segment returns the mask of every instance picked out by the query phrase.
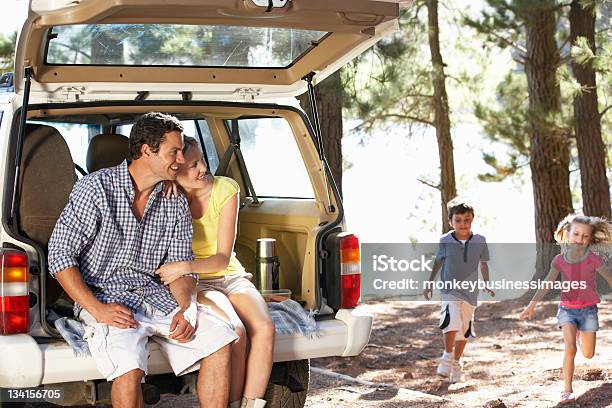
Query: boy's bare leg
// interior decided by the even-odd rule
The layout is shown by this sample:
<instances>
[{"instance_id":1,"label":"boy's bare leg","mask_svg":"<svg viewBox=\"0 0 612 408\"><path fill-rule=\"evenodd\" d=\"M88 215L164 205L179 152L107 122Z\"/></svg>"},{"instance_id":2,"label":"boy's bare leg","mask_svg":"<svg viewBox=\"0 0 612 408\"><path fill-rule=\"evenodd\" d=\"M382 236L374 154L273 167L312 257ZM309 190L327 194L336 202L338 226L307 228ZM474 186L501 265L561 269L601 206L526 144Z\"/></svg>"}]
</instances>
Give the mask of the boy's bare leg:
<instances>
[{"instance_id":1,"label":"boy's bare leg","mask_svg":"<svg viewBox=\"0 0 612 408\"><path fill-rule=\"evenodd\" d=\"M576 342L576 326L572 324L566 324L562 326L562 329L565 346L564 352L563 367L564 391L567 392L573 392L572 383L575 366L574 360L577 351Z\"/></svg>"},{"instance_id":2,"label":"boy's bare leg","mask_svg":"<svg viewBox=\"0 0 612 408\"><path fill-rule=\"evenodd\" d=\"M454 354L454 358L457 362L460 359L466 346L467 342L466 340L462 340L460 341L456 341L455 343Z\"/></svg>"},{"instance_id":3,"label":"boy's bare leg","mask_svg":"<svg viewBox=\"0 0 612 408\"><path fill-rule=\"evenodd\" d=\"M457 331L451 331L443 333L444 341L444 348L447 353L451 353L454 351L455 345L455 340Z\"/></svg>"},{"instance_id":4,"label":"boy's bare leg","mask_svg":"<svg viewBox=\"0 0 612 408\"><path fill-rule=\"evenodd\" d=\"M226 408L228 404L229 390L229 384L231 365L230 359L231 357L231 345L226 345L214 353L202 359L200 363L200 368L197 381L197 391L200 407L222 408Z\"/></svg>"},{"instance_id":5,"label":"boy's bare leg","mask_svg":"<svg viewBox=\"0 0 612 408\"><path fill-rule=\"evenodd\" d=\"M111 390L111 394L112 406L116 408L130 408L137 407L142 408L144 405L141 387L141 381L144 375L143 371L139 369L134 369L114 379Z\"/></svg>"},{"instance_id":6,"label":"boy's bare leg","mask_svg":"<svg viewBox=\"0 0 612 408\"><path fill-rule=\"evenodd\" d=\"M580 346L582 354L585 358L590 359L594 356L596 345L596 332L580 332L581 342Z\"/></svg>"}]
</instances>

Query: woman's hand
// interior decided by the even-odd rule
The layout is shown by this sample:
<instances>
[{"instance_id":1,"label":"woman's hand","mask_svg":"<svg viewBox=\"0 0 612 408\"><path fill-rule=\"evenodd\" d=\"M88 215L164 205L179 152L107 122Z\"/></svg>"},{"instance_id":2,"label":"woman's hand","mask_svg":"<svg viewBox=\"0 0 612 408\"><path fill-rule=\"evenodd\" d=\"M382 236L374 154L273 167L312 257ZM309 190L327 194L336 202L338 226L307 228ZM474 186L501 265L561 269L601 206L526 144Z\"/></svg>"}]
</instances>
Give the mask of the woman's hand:
<instances>
[{"instance_id":1,"label":"woman's hand","mask_svg":"<svg viewBox=\"0 0 612 408\"><path fill-rule=\"evenodd\" d=\"M184 275L192 273L191 269L191 263L187 261L182 261L180 262L173 262L162 265L155 273L159 275L161 279L164 284L168 285Z\"/></svg>"},{"instance_id":2,"label":"woman's hand","mask_svg":"<svg viewBox=\"0 0 612 408\"><path fill-rule=\"evenodd\" d=\"M179 193L178 188L178 184L174 181L166 180L162 183L164 183L163 190L163 195L165 198L178 197Z\"/></svg>"}]
</instances>

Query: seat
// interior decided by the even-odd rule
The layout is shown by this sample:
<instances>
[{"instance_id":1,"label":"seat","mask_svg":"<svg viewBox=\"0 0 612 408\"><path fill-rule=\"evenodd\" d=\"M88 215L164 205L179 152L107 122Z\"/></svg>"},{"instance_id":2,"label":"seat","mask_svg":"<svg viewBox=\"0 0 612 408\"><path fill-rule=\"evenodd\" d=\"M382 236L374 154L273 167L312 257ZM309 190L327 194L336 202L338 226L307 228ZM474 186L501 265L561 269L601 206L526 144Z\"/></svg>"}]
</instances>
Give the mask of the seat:
<instances>
[{"instance_id":1,"label":"seat","mask_svg":"<svg viewBox=\"0 0 612 408\"><path fill-rule=\"evenodd\" d=\"M20 167L20 181L18 225L21 232L39 245L46 252L49 239L59 216L68 201L70 193L76 181L73 161L68 146L59 131L53 127L47 125L27 124L24 137ZM61 288L55 279L46 279L46 295L47 305L51 304L59 296Z\"/></svg>"},{"instance_id":2,"label":"seat","mask_svg":"<svg viewBox=\"0 0 612 408\"><path fill-rule=\"evenodd\" d=\"M87 170L91 173L100 169L119 165L122 162L127 159L129 151L129 140L126 136L119 134L112 134L100 134L91 138L86 157L86 162Z\"/></svg>"},{"instance_id":3,"label":"seat","mask_svg":"<svg viewBox=\"0 0 612 408\"><path fill-rule=\"evenodd\" d=\"M66 142L58 130L51 126L28 124L26 128L22 151L20 178L21 182L19 208L19 226L21 231L42 247L46 249L55 224L67 202L71 191L76 181L73 160Z\"/></svg>"}]
</instances>

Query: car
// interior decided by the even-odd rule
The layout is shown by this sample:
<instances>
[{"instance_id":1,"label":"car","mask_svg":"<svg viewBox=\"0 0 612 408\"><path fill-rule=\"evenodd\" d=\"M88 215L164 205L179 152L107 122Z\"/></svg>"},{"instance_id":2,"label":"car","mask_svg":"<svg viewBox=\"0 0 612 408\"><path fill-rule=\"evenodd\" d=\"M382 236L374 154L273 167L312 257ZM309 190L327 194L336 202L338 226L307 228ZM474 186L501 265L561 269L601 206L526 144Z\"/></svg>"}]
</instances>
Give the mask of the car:
<instances>
[{"instance_id":1,"label":"car","mask_svg":"<svg viewBox=\"0 0 612 408\"><path fill-rule=\"evenodd\" d=\"M258 238L274 238L280 266L279 287L316 316L319 335L312 339L296 334L277 334L274 350L274 367L266 397L270 407L302 407L306 399L310 358L359 355L369 340L373 318L359 309L361 277L358 237L347 231L342 202L322 149L322 136L315 108L309 118L294 98L307 90L314 100L313 86L397 28L400 1L346 0L139 0L77 1L31 0L28 17L18 37L14 78L6 78L3 87L15 92L0 92L1 199L0 342L0 388L62 389L62 406L108 400L109 384L101 377L92 358L77 357L52 324L54 318L71 315L71 301L47 272L48 239L76 181L88 173L118 164L127 157L127 136L131 126L143 112L160 111L178 116L188 133L198 139L213 173L233 178L242 187L235 253L247 270L256 271L256 247ZM158 347L152 345L144 399L154 403L160 393L190 390L190 376L175 378Z\"/></svg>"}]
</instances>

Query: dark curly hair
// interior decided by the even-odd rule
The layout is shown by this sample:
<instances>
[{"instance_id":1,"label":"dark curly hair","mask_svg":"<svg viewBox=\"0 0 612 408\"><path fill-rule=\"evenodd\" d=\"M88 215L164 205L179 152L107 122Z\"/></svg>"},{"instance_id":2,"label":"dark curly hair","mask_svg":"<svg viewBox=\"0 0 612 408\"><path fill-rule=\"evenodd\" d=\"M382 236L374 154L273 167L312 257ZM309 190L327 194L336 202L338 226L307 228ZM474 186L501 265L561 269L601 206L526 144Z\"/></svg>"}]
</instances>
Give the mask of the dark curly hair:
<instances>
[{"instance_id":1,"label":"dark curly hair","mask_svg":"<svg viewBox=\"0 0 612 408\"><path fill-rule=\"evenodd\" d=\"M160 144L165 141L165 134L169 132L176 131L183 132L184 128L180 122L176 117L170 115L157 112L153 112L142 115L133 126L130 133L129 142L129 160L135 160L141 157L141 146L147 144L155 154L159 151Z\"/></svg>"},{"instance_id":2,"label":"dark curly hair","mask_svg":"<svg viewBox=\"0 0 612 408\"><path fill-rule=\"evenodd\" d=\"M474 217L474 209L473 205L464 199L457 197L451 199L447 204L448 218L450 222L454 214L460 214L471 213Z\"/></svg>"}]
</instances>

